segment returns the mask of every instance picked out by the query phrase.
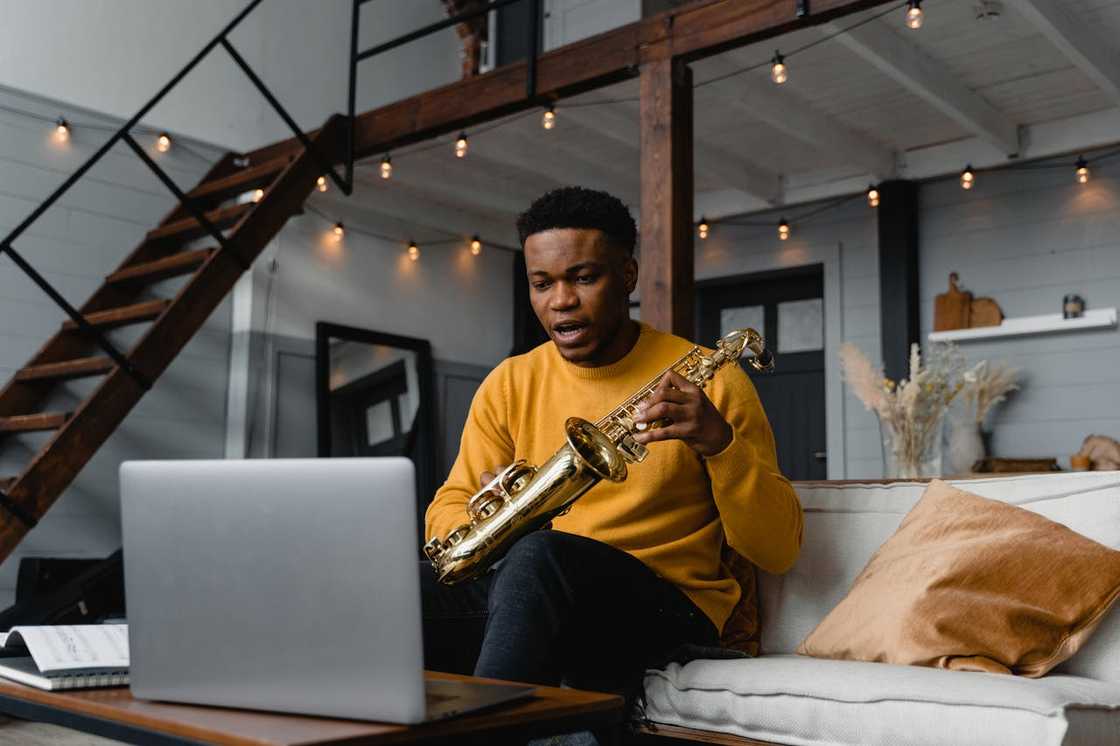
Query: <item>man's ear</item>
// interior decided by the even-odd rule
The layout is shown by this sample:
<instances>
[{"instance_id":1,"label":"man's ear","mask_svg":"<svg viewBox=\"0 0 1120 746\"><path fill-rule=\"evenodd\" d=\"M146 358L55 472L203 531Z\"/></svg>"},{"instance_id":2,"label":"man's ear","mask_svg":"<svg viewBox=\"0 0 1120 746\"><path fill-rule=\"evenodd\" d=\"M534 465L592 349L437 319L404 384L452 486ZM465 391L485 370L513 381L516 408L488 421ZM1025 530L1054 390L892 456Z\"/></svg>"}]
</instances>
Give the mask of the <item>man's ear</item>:
<instances>
[{"instance_id":1,"label":"man's ear","mask_svg":"<svg viewBox=\"0 0 1120 746\"><path fill-rule=\"evenodd\" d=\"M623 268L624 284L628 297L635 291L638 278L638 264L636 259L632 256L626 258Z\"/></svg>"}]
</instances>

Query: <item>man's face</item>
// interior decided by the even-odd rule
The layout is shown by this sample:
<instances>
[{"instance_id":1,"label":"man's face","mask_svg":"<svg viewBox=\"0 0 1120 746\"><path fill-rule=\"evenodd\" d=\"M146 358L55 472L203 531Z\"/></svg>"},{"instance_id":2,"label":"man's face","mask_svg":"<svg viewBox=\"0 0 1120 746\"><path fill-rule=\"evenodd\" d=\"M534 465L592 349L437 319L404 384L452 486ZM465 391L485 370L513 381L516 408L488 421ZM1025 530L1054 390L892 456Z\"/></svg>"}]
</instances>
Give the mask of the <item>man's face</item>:
<instances>
[{"instance_id":1,"label":"man's face","mask_svg":"<svg viewBox=\"0 0 1120 746\"><path fill-rule=\"evenodd\" d=\"M525 241L524 249L531 300L536 315L564 358L573 363L590 366L604 364L615 351L610 347L629 318L628 299L637 281L637 263L621 249L610 245L601 231L594 229L553 229L530 235Z\"/></svg>"}]
</instances>

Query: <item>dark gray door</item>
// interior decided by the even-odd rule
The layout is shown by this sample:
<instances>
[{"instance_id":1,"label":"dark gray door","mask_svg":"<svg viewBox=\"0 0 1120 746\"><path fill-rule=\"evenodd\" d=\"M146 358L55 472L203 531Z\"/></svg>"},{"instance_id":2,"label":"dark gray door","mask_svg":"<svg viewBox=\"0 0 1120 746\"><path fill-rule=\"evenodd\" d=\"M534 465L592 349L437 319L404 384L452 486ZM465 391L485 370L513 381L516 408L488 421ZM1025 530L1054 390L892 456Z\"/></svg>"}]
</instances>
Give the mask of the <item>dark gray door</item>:
<instances>
[{"instance_id":1,"label":"dark gray door","mask_svg":"<svg viewBox=\"0 0 1120 746\"><path fill-rule=\"evenodd\" d=\"M776 356L775 372L759 375L745 366L757 390L774 432L779 463L784 474L791 479L825 479L827 475L824 369L823 273L821 265L697 282L697 342L710 346L723 332L749 325L763 334L768 347Z\"/></svg>"}]
</instances>

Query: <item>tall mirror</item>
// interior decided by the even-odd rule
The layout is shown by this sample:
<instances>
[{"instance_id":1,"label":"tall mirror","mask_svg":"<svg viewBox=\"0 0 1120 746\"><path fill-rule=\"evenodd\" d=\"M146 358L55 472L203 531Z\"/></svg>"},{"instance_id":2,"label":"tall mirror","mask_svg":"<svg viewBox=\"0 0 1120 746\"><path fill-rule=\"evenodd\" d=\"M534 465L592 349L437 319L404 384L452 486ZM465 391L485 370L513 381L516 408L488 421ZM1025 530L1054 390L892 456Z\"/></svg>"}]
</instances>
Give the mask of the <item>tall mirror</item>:
<instances>
[{"instance_id":1,"label":"tall mirror","mask_svg":"<svg viewBox=\"0 0 1120 746\"><path fill-rule=\"evenodd\" d=\"M412 460L416 468L418 510L425 508L434 491L434 447L432 362L430 343L426 340L321 322L316 325L316 353L318 452L320 457L366 457L403 456Z\"/></svg>"}]
</instances>

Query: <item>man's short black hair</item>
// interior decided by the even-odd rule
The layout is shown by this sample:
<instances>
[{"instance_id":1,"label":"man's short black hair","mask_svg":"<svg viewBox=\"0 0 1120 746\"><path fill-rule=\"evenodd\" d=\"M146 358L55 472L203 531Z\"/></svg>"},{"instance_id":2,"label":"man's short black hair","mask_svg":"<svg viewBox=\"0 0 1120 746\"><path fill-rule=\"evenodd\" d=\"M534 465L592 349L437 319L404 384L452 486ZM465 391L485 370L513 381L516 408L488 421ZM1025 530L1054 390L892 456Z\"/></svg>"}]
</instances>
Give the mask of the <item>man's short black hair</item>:
<instances>
[{"instance_id":1,"label":"man's short black hair","mask_svg":"<svg viewBox=\"0 0 1120 746\"><path fill-rule=\"evenodd\" d=\"M548 192L534 201L528 209L518 217L517 225L522 246L529 236L546 230L567 228L586 229L597 229L603 232L609 242L624 251L627 256L633 256L637 239L637 230L635 222L628 209L622 201L606 192L572 186L558 188Z\"/></svg>"}]
</instances>

